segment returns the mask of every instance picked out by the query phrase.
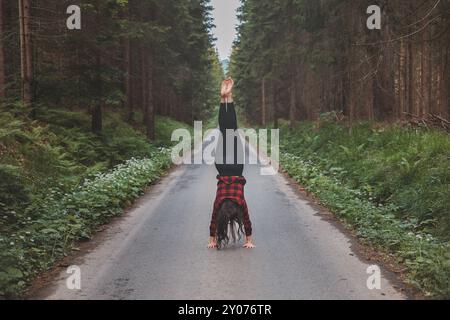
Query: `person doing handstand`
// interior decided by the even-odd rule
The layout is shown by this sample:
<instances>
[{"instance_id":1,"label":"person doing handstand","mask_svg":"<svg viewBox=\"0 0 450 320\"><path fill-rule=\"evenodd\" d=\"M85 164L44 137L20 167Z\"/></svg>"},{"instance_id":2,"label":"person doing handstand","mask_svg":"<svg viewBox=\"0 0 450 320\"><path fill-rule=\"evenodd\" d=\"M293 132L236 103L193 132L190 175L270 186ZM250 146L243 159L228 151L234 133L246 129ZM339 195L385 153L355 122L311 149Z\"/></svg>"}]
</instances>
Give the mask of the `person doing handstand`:
<instances>
[{"instance_id":1,"label":"person doing handstand","mask_svg":"<svg viewBox=\"0 0 450 320\"><path fill-rule=\"evenodd\" d=\"M234 81L230 78L223 81L221 91L221 102L219 112L219 126L221 134L216 152L216 159L215 166L218 171L217 180L217 190L210 226L210 235L208 248L214 248L221 249L229 243L230 235L234 243L245 233L245 241L244 248L250 249L255 247L252 242L252 227L244 194L244 188L246 181L243 175L244 166L243 161L238 161L239 155L243 155L244 149L240 138L233 136L234 140L234 152L227 152L227 130L237 131L237 119L232 94Z\"/></svg>"}]
</instances>

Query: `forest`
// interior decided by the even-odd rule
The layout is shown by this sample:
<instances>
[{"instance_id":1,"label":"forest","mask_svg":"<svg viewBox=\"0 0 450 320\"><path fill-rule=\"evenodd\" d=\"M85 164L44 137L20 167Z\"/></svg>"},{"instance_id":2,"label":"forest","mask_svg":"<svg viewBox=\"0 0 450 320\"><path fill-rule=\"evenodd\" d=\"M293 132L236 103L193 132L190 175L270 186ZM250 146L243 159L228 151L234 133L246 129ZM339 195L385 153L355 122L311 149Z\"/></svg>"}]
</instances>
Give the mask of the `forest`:
<instances>
[{"instance_id":1,"label":"forest","mask_svg":"<svg viewBox=\"0 0 450 320\"><path fill-rule=\"evenodd\" d=\"M449 297L450 253L450 0L242 0L238 15L240 21L229 63L221 61L214 45L212 9L210 0L0 0L0 297L22 297L35 277L77 249L77 243L90 240L100 227L124 212L170 169L171 132L179 128L191 129L195 120L204 120L215 125L220 83L228 75L235 80L234 98L241 122L256 128L280 128L281 165L284 171L321 204L333 212L360 241L391 261L403 280L425 297ZM381 30L367 29L367 7L375 4L381 8ZM69 29L67 7L77 4L81 11L81 29Z\"/></svg>"},{"instance_id":2,"label":"forest","mask_svg":"<svg viewBox=\"0 0 450 320\"><path fill-rule=\"evenodd\" d=\"M249 116L263 124L283 118L293 122L303 120L314 120L322 113L333 111L341 113L351 122L357 120L384 121L410 120L417 121L436 122L448 128L450 113L450 73L449 69L450 55L449 29L450 23L450 2L445 0L389 1L347 1L343 0L309 1L297 0L254 1L248 0L242 6L240 14L240 38L236 41L232 59L232 73L238 79L239 99ZM369 30L366 25L368 6L378 4L381 9L381 30Z\"/></svg>"},{"instance_id":3,"label":"forest","mask_svg":"<svg viewBox=\"0 0 450 320\"><path fill-rule=\"evenodd\" d=\"M236 100L247 118L262 126L280 128L281 142L281 164L284 170L354 230L362 242L394 256L396 261L406 266L405 279L427 295L449 295L450 175L450 44L450 0L377 1L363 0L327 0L323 1L293 0L248 0L243 2L239 12L240 23L231 58L230 72L236 80ZM367 7L376 4L381 9L381 28L372 30L367 27Z\"/></svg>"},{"instance_id":4,"label":"forest","mask_svg":"<svg viewBox=\"0 0 450 320\"><path fill-rule=\"evenodd\" d=\"M154 139L154 122L155 114L165 115L181 121L190 122L194 119L198 119L210 109L213 85L220 72L210 33L211 22L206 1L78 1L37 1L29 0L19 1L19 6L14 2L3 0L1 13L0 88L0 97L5 104L19 101L30 110L30 116L38 117L42 108L60 106L79 111L88 108L92 116L92 131L99 134L102 130L102 113L115 108L121 108L127 115L127 122L135 121L135 112L142 112L148 138ZM83 12L81 30L69 30L66 25L66 8L77 3Z\"/></svg>"},{"instance_id":5,"label":"forest","mask_svg":"<svg viewBox=\"0 0 450 320\"><path fill-rule=\"evenodd\" d=\"M142 193L145 186L151 183L170 166L168 150L172 131L181 127L190 128L194 120L209 119L217 101L217 89L223 76L218 57L213 45L211 10L208 1L173 0L157 1L90 0L84 1L25 0L13 1L0 0L0 286L0 295L17 295L38 270L46 269L70 249L74 240L87 238L107 218L118 214ZM67 7L77 4L81 10L81 30L67 28ZM112 191L109 186L112 182L117 186Z\"/></svg>"}]
</instances>

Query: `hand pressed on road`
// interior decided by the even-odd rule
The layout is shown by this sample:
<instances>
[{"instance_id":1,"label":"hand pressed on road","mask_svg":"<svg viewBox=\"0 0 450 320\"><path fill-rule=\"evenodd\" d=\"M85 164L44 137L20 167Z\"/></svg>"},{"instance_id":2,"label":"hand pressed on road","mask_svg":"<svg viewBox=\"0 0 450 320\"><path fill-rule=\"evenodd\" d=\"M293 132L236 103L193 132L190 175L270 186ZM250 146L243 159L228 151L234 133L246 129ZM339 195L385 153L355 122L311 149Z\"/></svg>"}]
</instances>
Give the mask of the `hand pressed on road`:
<instances>
[{"instance_id":1,"label":"hand pressed on road","mask_svg":"<svg viewBox=\"0 0 450 320\"><path fill-rule=\"evenodd\" d=\"M216 248L217 248L217 243L215 237L210 237L209 242L207 248L211 249Z\"/></svg>"},{"instance_id":2,"label":"hand pressed on road","mask_svg":"<svg viewBox=\"0 0 450 320\"><path fill-rule=\"evenodd\" d=\"M251 249L255 248L255 246L252 242L252 237L251 236L247 237L246 238L246 243L242 246L247 249Z\"/></svg>"}]
</instances>

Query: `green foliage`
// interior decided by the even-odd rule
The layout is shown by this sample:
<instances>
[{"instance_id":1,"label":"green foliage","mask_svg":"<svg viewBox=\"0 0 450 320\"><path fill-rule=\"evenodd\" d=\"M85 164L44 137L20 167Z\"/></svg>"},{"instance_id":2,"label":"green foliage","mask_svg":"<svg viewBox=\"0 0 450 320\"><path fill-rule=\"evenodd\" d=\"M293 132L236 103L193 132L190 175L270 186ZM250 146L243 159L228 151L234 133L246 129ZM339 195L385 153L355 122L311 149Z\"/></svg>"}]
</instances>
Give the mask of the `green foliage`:
<instances>
[{"instance_id":1,"label":"green foliage","mask_svg":"<svg viewBox=\"0 0 450 320\"><path fill-rule=\"evenodd\" d=\"M166 117L157 117L158 112L185 122L209 118L217 100L217 93L223 74L213 43L210 0L175 0L159 1L97 0L82 2L83 28L75 32L70 31L58 22L67 5L60 1L45 1L31 12L31 23L40 27L33 31L33 98L32 109L28 109L18 102L21 88L19 58L18 7L7 4L5 53L6 59L7 97L0 109L0 295L18 293L37 270L45 269L70 248L73 242L90 234L96 226L116 214L142 192L142 188L156 179L169 163L167 151L159 148L171 146L171 132L177 128L192 128ZM141 115L147 108L145 100L153 101L151 118L155 117L156 142L148 143L146 129L153 129L154 124L147 120L145 129ZM147 77L152 80L151 86L143 83ZM143 160L129 161L130 157Z\"/></svg>"},{"instance_id":2,"label":"green foliage","mask_svg":"<svg viewBox=\"0 0 450 320\"><path fill-rule=\"evenodd\" d=\"M141 132L123 121L119 115L109 112L105 118L104 129L101 135L91 134L89 116L82 113L63 110L41 109L34 121L12 107L2 107L0 116L0 295L15 296L21 292L37 271L49 268L56 260L69 251L75 241L87 237L100 225L111 217L121 213L122 209L138 197L146 186L154 181L171 164L168 150L160 146L169 146L172 129L188 126L167 118L158 118L156 132L159 145L150 144ZM131 158L142 160L127 160Z\"/></svg>"},{"instance_id":3,"label":"green foliage","mask_svg":"<svg viewBox=\"0 0 450 320\"><path fill-rule=\"evenodd\" d=\"M353 127L351 131L340 125L322 121L322 128L317 130L310 124L302 124L286 135L286 139L294 142L285 146L289 150L297 153L301 152L303 158L311 160L318 164L326 172L333 168L339 168L339 175L344 182L354 188L368 190L370 197L377 203L392 203L398 207L399 215L403 218L414 218L422 223L431 219L436 219L435 224L430 225L430 231L435 233L442 237L447 237L450 233L450 218L448 214L450 206L450 164L447 157L450 152L450 140L447 134L436 130L420 130L411 128L391 127L372 128L365 124Z\"/></svg>"},{"instance_id":4,"label":"green foliage","mask_svg":"<svg viewBox=\"0 0 450 320\"><path fill-rule=\"evenodd\" d=\"M0 295L13 296L20 292L36 271L48 268L72 248L75 241L84 238L88 238L97 227L106 222L112 217L119 215L127 205L142 194L145 187L155 181L165 169L170 166L170 152L166 149L160 149L151 154L149 158L140 160L132 159L118 166L109 173L95 175L92 179L87 179L72 192L63 196L59 201L55 201L53 189L47 200L47 204L39 207L39 214L35 217L26 219L21 228L12 234L2 234L0 238Z\"/></svg>"},{"instance_id":5,"label":"green foliage","mask_svg":"<svg viewBox=\"0 0 450 320\"><path fill-rule=\"evenodd\" d=\"M305 50L306 44L301 41L302 36L308 28L310 23L314 23L311 28L318 28L322 23L317 8L321 4L317 1L293 0L249 0L243 1L240 10L240 22L239 33L232 52L230 68L231 74L236 80L236 101L245 111L248 119L260 119L261 83L263 79L267 80L266 94L275 86L287 79L291 78L299 63L306 59ZM317 53L309 54L315 58ZM286 88L290 86L290 82L285 84Z\"/></svg>"},{"instance_id":6,"label":"green foliage","mask_svg":"<svg viewBox=\"0 0 450 320\"><path fill-rule=\"evenodd\" d=\"M371 245L390 253L394 253L400 263L406 264L409 281L428 295L450 296L448 281L450 274L450 244L448 236L450 229L450 166L448 160L450 149L450 140L447 134L433 130L393 127L373 128L365 124L358 125L350 130L323 117L320 130L313 123L303 123L291 131L283 126L281 163L289 174L319 198L322 203L328 207L357 231L358 236Z\"/></svg>"},{"instance_id":7,"label":"green foliage","mask_svg":"<svg viewBox=\"0 0 450 320\"><path fill-rule=\"evenodd\" d=\"M192 118L197 119L204 119L209 117L213 107L217 102L217 92L223 76L218 57L213 45L213 39L211 34L212 22L210 0L197 1L183 0L176 1L149 1L136 4L136 8L141 14L146 12L149 17L141 21L133 21L134 23L129 31L130 38L138 40L151 48L154 72L154 81L162 84L183 99L183 109L173 110L171 116L191 122ZM136 32L139 28L142 32Z\"/></svg>"}]
</instances>

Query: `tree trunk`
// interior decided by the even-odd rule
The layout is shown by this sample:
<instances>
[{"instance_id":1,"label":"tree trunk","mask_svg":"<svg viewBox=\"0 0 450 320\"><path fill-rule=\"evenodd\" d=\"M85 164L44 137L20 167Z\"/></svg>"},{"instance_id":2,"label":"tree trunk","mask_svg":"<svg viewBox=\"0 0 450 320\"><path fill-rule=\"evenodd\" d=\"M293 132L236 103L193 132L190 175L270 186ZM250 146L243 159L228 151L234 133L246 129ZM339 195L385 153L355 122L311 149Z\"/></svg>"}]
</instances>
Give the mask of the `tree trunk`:
<instances>
[{"instance_id":1,"label":"tree trunk","mask_svg":"<svg viewBox=\"0 0 450 320\"><path fill-rule=\"evenodd\" d=\"M127 112L127 121L132 122L134 118L134 110L132 92L132 74L131 47L131 43L130 39L126 39L124 46L124 69L125 73L124 80L125 101Z\"/></svg>"},{"instance_id":2,"label":"tree trunk","mask_svg":"<svg viewBox=\"0 0 450 320\"><path fill-rule=\"evenodd\" d=\"M414 72L413 63L412 44L409 42L407 46L407 100L407 113L411 113L416 115L414 109L414 89L415 91L414 84Z\"/></svg>"},{"instance_id":3,"label":"tree trunk","mask_svg":"<svg viewBox=\"0 0 450 320\"><path fill-rule=\"evenodd\" d=\"M296 85L294 82L291 86L290 91L290 101L289 114L290 128L294 128L295 126L296 119L295 118L296 100Z\"/></svg>"},{"instance_id":4,"label":"tree trunk","mask_svg":"<svg viewBox=\"0 0 450 320\"><path fill-rule=\"evenodd\" d=\"M29 0L19 0L19 11L20 33L21 64L22 90L22 99L24 106L29 107L32 105L32 88L33 76L32 53L31 39L30 20L30 11Z\"/></svg>"},{"instance_id":5,"label":"tree trunk","mask_svg":"<svg viewBox=\"0 0 450 320\"><path fill-rule=\"evenodd\" d=\"M95 134L100 134L102 130L102 103L99 101L97 101L94 106L92 110L92 132Z\"/></svg>"},{"instance_id":6,"label":"tree trunk","mask_svg":"<svg viewBox=\"0 0 450 320\"><path fill-rule=\"evenodd\" d=\"M278 119L279 115L278 108L279 99L280 97L277 84L273 84L273 114L274 128L277 129L279 128L279 123Z\"/></svg>"},{"instance_id":7,"label":"tree trunk","mask_svg":"<svg viewBox=\"0 0 450 320\"><path fill-rule=\"evenodd\" d=\"M102 130L102 114L103 96L102 98L103 88L101 78L101 62L100 49L97 49L96 56L96 68L97 72L96 89L96 100L94 105L92 109L92 132L96 134L100 134Z\"/></svg>"},{"instance_id":8,"label":"tree trunk","mask_svg":"<svg viewBox=\"0 0 450 320\"><path fill-rule=\"evenodd\" d=\"M153 89L153 64L151 56L148 49L142 48L141 54L142 66L142 93L143 107L144 117L143 121L146 128L146 135L149 140L154 140L155 136L154 119L154 112Z\"/></svg>"},{"instance_id":9,"label":"tree trunk","mask_svg":"<svg viewBox=\"0 0 450 320\"><path fill-rule=\"evenodd\" d=\"M140 44L133 40L132 45L133 49L131 53L133 55L132 66L132 79L131 77L132 84L132 88L133 96L132 96L134 108L136 110L141 109L139 110L143 111L142 90L141 86L143 81L142 74L143 76L142 66L143 62L142 61L142 57L143 57Z\"/></svg>"},{"instance_id":10,"label":"tree trunk","mask_svg":"<svg viewBox=\"0 0 450 320\"><path fill-rule=\"evenodd\" d=\"M20 0L18 1L19 9L19 26L20 30L19 34L20 40L21 72L22 90L22 101L24 100L24 96L25 86L24 84L26 79L26 52L24 34L24 18L23 1L25 0Z\"/></svg>"},{"instance_id":11,"label":"tree trunk","mask_svg":"<svg viewBox=\"0 0 450 320\"><path fill-rule=\"evenodd\" d=\"M426 92L427 84L427 80L429 76L426 71L427 71L427 57L428 59L427 52L427 44L425 40L425 33L423 33L421 41L422 41L421 45L420 66L420 86L419 93L420 91L419 112L419 117L423 117L429 109L429 103L427 100L427 90Z\"/></svg>"},{"instance_id":12,"label":"tree trunk","mask_svg":"<svg viewBox=\"0 0 450 320\"><path fill-rule=\"evenodd\" d=\"M155 111L153 91L153 62L150 54L147 59L148 59L148 64L147 66L148 70L147 74L148 78L147 85L147 113L146 128L147 136L149 140L154 141L155 139Z\"/></svg>"},{"instance_id":13,"label":"tree trunk","mask_svg":"<svg viewBox=\"0 0 450 320\"><path fill-rule=\"evenodd\" d=\"M427 61L428 59L427 68L427 72L428 76L427 81L427 102L428 100L427 111L432 110L432 100L433 80L433 73L432 52L432 44L428 44L428 50ZM428 33L431 35L431 32Z\"/></svg>"},{"instance_id":14,"label":"tree trunk","mask_svg":"<svg viewBox=\"0 0 450 320\"><path fill-rule=\"evenodd\" d=\"M266 126L267 119L266 110L267 109L266 102L266 89L265 78L263 78L262 83L262 120L262 125L265 126Z\"/></svg>"},{"instance_id":15,"label":"tree trunk","mask_svg":"<svg viewBox=\"0 0 450 320\"><path fill-rule=\"evenodd\" d=\"M148 88L147 83L148 79L147 72L148 72L147 65L147 58L146 51L144 47L140 47L141 55L141 104L143 115L143 125L145 126L147 125L148 115L148 96L147 92Z\"/></svg>"},{"instance_id":16,"label":"tree trunk","mask_svg":"<svg viewBox=\"0 0 450 320\"><path fill-rule=\"evenodd\" d=\"M125 40L124 47L124 72L125 70L124 86L127 114L127 121L131 123L134 121L134 104L133 93L134 89L133 76L133 57L132 53L134 41L133 43L128 35ZM134 5L135 5L133 0L129 0L127 9L126 14L128 21L131 22L133 18L134 9Z\"/></svg>"},{"instance_id":17,"label":"tree trunk","mask_svg":"<svg viewBox=\"0 0 450 320\"><path fill-rule=\"evenodd\" d=\"M297 78L296 69L293 63L292 65L292 71L293 73L291 79L291 86L289 91L290 95L289 118L290 124L290 128L294 128L296 119L295 120L296 112L296 108L297 100L296 98L297 92L296 88L297 84Z\"/></svg>"},{"instance_id":18,"label":"tree trunk","mask_svg":"<svg viewBox=\"0 0 450 320\"><path fill-rule=\"evenodd\" d=\"M4 42L5 35L4 26L4 13L3 0L0 0L0 102L5 99L6 95L5 87L6 83L5 76L5 71Z\"/></svg>"},{"instance_id":19,"label":"tree trunk","mask_svg":"<svg viewBox=\"0 0 450 320\"><path fill-rule=\"evenodd\" d=\"M407 79L406 56L407 53L405 49L405 44L403 40L400 45L399 64L399 94L398 92L399 100L399 105L397 115L397 119L404 119L406 110L407 100L406 102L407 92Z\"/></svg>"},{"instance_id":20,"label":"tree trunk","mask_svg":"<svg viewBox=\"0 0 450 320\"><path fill-rule=\"evenodd\" d=\"M30 21L31 17L30 12L30 7L29 0L25 0L24 3L24 35L26 42L26 75L28 83L27 88L28 91L27 104L32 107L33 97L33 56L31 36L31 30Z\"/></svg>"},{"instance_id":21,"label":"tree trunk","mask_svg":"<svg viewBox=\"0 0 450 320\"><path fill-rule=\"evenodd\" d=\"M450 61L450 45L447 45L446 53L445 57L444 74L444 79L445 79L444 83L445 87L444 92L445 92L444 96L445 100L444 102L446 106L445 109L445 113L447 120L450 120L450 65L449 67Z\"/></svg>"}]
</instances>

